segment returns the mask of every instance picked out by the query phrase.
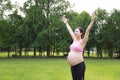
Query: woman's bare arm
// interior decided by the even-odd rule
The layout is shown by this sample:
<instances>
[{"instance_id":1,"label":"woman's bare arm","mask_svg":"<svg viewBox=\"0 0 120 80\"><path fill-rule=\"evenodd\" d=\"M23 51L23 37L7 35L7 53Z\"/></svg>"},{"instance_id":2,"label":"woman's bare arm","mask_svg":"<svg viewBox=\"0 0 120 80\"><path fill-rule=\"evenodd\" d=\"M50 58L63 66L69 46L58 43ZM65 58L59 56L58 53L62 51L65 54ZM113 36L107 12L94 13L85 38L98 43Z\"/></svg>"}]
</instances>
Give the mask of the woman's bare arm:
<instances>
[{"instance_id":1,"label":"woman's bare arm","mask_svg":"<svg viewBox=\"0 0 120 80\"><path fill-rule=\"evenodd\" d=\"M91 21L87 28L85 32L84 39L83 37L82 44L83 48L84 48L88 40L89 34L91 29L92 29L95 19L95 13L93 13L91 19Z\"/></svg>"},{"instance_id":2,"label":"woman's bare arm","mask_svg":"<svg viewBox=\"0 0 120 80\"><path fill-rule=\"evenodd\" d=\"M74 33L68 22L68 19L63 16L62 19L62 20L65 24L73 40L74 40L75 36L74 37Z\"/></svg>"}]
</instances>

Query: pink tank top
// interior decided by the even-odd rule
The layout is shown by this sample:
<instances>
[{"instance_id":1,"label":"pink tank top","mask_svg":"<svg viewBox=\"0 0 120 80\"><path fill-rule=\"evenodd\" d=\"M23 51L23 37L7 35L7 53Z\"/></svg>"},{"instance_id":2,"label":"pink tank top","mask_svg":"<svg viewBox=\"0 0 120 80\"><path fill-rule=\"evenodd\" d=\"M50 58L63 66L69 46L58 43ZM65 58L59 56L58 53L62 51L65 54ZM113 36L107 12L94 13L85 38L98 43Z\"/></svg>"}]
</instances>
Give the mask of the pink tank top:
<instances>
[{"instance_id":1,"label":"pink tank top","mask_svg":"<svg viewBox=\"0 0 120 80\"><path fill-rule=\"evenodd\" d=\"M70 51L79 52L83 53L83 49L80 43L81 43L81 39L80 41L74 42L70 45Z\"/></svg>"}]
</instances>

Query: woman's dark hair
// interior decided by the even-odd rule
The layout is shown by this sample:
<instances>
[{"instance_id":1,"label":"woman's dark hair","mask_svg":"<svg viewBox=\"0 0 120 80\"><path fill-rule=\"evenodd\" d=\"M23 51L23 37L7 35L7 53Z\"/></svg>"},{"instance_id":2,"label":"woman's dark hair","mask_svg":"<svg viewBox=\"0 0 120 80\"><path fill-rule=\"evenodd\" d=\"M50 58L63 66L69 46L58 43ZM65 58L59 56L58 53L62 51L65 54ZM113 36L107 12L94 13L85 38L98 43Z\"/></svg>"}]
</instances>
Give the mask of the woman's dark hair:
<instances>
[{"instance_id":1,"label":"woman's dark hair","mask_svg":"<svg viewBox=\"0 0 120 80\"><path fill-rule=\"evenodd\" d=\"M81 27L77 27L78 30L79 28L80 33L82 33L83 35L84 32L82 28Z\"/></svg>"},{"instance_id":2,"label":"woman's dark hair","mask_svg":"<svg viewBox=\"0 0 120 80\"><path fill-rule=\"evenodd\" d=\"M83 39L84 32L82 28L81 27L77 27L77 30L78 28L81 34L82 32L82 35L81 35Z\"/></svg>"}]
</instances>

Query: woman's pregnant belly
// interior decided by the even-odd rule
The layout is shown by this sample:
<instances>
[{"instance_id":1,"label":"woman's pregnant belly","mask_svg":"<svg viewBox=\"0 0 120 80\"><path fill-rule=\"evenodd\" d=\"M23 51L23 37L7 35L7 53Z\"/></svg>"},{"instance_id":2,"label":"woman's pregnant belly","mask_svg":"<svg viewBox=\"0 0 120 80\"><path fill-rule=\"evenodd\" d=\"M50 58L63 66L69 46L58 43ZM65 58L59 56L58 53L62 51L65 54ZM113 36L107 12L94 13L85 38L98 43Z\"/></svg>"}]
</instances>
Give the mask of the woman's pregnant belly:
<instances>
[{"instance_id":1,"label":"woman's pregnant belly","mask_svg":"<svg viewBox=\"0 0 120 80\"><path fill-rule=\"evenodd\" d=\"M76 65L82 62L83 60L83 58L82 53L70 52L67 58L68 63L72 66Z\"/></svg>"}]
</instances>

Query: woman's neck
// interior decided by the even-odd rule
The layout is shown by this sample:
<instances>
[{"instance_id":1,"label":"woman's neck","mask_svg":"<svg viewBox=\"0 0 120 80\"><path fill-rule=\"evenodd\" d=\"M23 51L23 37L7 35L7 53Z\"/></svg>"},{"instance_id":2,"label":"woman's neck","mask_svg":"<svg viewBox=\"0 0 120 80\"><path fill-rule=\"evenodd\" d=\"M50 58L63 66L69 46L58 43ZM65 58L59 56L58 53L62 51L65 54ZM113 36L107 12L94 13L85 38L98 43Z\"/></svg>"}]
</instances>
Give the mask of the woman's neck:
<instances>
[{"instance_id":1,"label":"woman's neck","mask_svg":"<svg viewBox=\"0 0 120 80\"><path fill-rule=\"evenodd\" d=\"M77 41L81 40L81 37L76 37L76 39Z\"/></svg>"}]
</instances>

